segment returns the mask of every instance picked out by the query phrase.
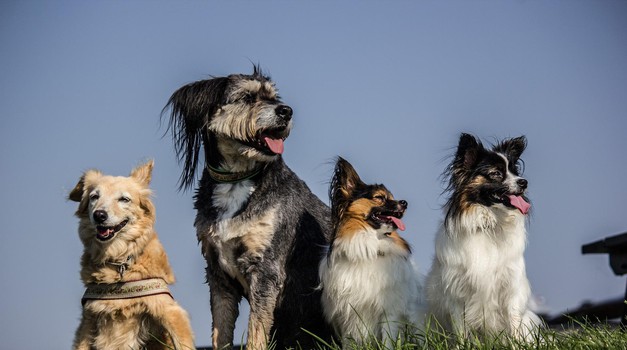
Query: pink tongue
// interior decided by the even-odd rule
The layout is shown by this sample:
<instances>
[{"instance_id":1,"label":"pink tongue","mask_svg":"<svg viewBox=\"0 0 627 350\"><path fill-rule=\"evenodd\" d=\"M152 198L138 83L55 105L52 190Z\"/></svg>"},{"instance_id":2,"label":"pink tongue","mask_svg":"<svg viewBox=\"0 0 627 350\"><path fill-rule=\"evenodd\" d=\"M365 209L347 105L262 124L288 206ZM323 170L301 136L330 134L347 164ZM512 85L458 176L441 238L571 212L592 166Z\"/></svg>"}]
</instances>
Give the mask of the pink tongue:
<instances>
[{"instance_id":1,"label":"pink tongue","mask_svg":"<svg viewBox=\"0 0 627 350\"><path fill-rule=\"evenodd\" d=\"M107 237L113 232L113 229L105 229L103 230L98 230L99 235L106 238Z\"/></svg>"},{"instance_id":2,"label":"pink tongue","mask_svg":"<svg viewBox=\"0 0 627 350\"><path fill-rule=\"evenodd\" d=\"M264 139L266 143L270 150L276 154L282 154L284 150L284 143L282 139L273 139L269 137L265 136Z\"/></svg>"},{"instance_id":3,"label":"pink tongue","mask_svg":"<svg viewBox=\"0 0 627 350\"><path fill-rule=\"evenodd\" d=\"M394 224L396 225L399 230L403 231L405 230L405 226L401 219L391 216L388 218L391 219Z\"/></svg>"},{"instance_id":4,"label":"pink tongue","mask_svg":"<svg viewBox=\"0 0 627 350\"><path fill-rule=\"evenodd\" d=\"M518 209L521 213L526 214L527 214L531 205L527 202L520 196L512 195L508 195L509 201L510 199L510 204Z\"/></svg>"}]
</instances>

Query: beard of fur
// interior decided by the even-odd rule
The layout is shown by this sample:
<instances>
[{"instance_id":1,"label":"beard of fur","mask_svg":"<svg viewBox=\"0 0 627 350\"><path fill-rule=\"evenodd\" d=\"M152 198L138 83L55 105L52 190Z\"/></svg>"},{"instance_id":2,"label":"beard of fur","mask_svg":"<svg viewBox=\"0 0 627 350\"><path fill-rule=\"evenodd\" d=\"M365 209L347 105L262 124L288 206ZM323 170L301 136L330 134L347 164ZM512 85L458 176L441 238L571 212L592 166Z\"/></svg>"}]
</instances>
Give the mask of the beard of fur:
<instances>
[{"instance_id":1,"label":"beard of fur","mask_svg":"<svg viewBox=\"0 0 627 350\"><path fill-rule=\"evenodd\" d=\"M261 162L270 162L276 159L278 155L269 155L262 152L253 147L243 144L243 142L253 142L259 135L263 129L263 116L272 115L274 107L260 102L250 105L245 103L231 104L224 107L212 118L208 128L214 139L217 139L220 158L226 158L227 163L232 167L239 157ZM248 170L255 167L255 164L244 164L246 165L238 169L237 165L230 171L241 171Z\"/></svg>"},{"instance_id":2,"label":"beard of fur","mask_svg":"<svg viewBox=\"0 0 627 350\"><path fill-rule=\"evenodd\" d=\"M251 106L247 104L230 104L219 110L209 123L209 130L216 134L242 141L251 141L255 138L257 130L255 117L259 112L258 107L250 108Z\"/></svg>"}]
</instances>

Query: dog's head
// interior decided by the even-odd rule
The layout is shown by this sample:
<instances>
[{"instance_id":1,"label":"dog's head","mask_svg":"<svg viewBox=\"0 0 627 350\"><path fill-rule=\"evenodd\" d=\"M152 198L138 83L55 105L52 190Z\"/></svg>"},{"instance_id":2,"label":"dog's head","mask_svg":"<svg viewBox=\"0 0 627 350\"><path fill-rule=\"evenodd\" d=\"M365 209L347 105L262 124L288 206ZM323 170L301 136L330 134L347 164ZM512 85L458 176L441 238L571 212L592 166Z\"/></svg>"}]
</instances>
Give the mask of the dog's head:
<instances>
[{"instance_id":1,"label":"dog's head","mask_svg":"<svg viewBox=\"0 0 627 350\"><path fill-rule=\"evenodd\" d=\"M380 184L366 185L360 178L350 163L339 156L336 165L330 188L330 197L332 212L332 221L335 232L342 225L348 223L357 231L366 227L371 227L379 234L388 235L397 229L404 230L405 226L401 219L407 207L407 202L403 200L395 200L391 192L384 186Z\"/></svg>"},{"instance_id":2,"label":"dog's head","mask_svg":"<svg viewBox=\"0 0 627 350\"><path fill-rule=\"evenodd\" d=\"M252 75L237 74L199 81L183 86L172 95L163 111L170 110L170 127L175 143L175 147L180 160L185 166L180 181L181 188L189 187L193 184L202 144L204 145L205 161L215 166L227 165L242 168L229 170L238 171L251 170L246 168L257 162L269 162L275 160L283 151L283 142L289 135L292 125L292 108L282 102L272 81L255 65Z\"/></svg>"},{"instance_id":3,"label":"dog's head","mask_svg":"<svg viewBox=\"0 0 627 350\"><path fill-rule=\"evenodd\" d=\"M150 182L154 162L150 161L133 169L129 177L103 175L99 170L90 170L85 172L69 195L69 199L80 203L75 215L80 219L79 235L82 241L87 244L93 242L106 245L118 240L129 241L137 239L144 229L154 224L154 207L150 199L151 192L148 186Z\"/></svg>"},{"instance_id":4,"label":"dog's head","mask_svg":"<svg viewBox=\"0 0 627 350\"><path fill-rule=\"evenodd\" d=\"M490 149L486 149L476 137L463 133L460 137L456 153L453 161L448 168L446 174L449 178L448 190L452 192L449 202L450 213L464 210L474 204L478 204L489 207L501 205L510 210L517 210L526 215L530 206L525 194L529 182L521 176L521 168L522 162L520 157L526 147L526 138L523 136L512 138L499 142Z\"/></svg>"}]
</instances>

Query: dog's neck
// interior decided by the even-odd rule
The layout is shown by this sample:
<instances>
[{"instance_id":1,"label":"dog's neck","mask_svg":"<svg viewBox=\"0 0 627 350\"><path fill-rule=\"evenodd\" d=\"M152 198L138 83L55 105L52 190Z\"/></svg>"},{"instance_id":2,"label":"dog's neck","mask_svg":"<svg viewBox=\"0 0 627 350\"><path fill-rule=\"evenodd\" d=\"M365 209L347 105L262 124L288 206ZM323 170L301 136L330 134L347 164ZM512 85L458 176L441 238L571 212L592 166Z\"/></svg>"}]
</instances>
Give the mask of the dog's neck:
<instances>
[{"instance_id":1,"label":"dog's neck","mask_svg":"<svg viewBox=\"0 0 627 350\"><path fill-rule=\"evenodd\" d=\"M208 164L207 165L207 170L210 177L217 183L237 183L254 178L263 171L263 166L253 169L249 171L237 172L228 171L221 167L220 168L216 168Z\"/></svg>"},{"instance_id":2,"label":"dog's neck","mask_svg":"<svg viewBox=\"0 0 627 350\"><path fill-rule=\"evenodd\" d=\"M120 279L123 279L125 273L133 264L135 260L135 258L133 255L129 255L124 261L120 261L108 260L103 263L104 266L108 265L113 267L116 268L120 276Z\"/></svg>"},{"instance_id":3,"label":"dog's neck","mask_svg":"<svg viewBox=\"0 0 627 350\"><path fill-rule=\"evenodd\" d=\"M335 258L343 258L353 262L373 260L383 257L393 257L408 258L411 253L411 249L405 240L398 235L395 231L385 234L379 232L367 224L357 220L344 220L339 226L337 232L342 232L343 234L336 235L332 242L331 255L335 255Z\"/></svg>"}]
</instances>

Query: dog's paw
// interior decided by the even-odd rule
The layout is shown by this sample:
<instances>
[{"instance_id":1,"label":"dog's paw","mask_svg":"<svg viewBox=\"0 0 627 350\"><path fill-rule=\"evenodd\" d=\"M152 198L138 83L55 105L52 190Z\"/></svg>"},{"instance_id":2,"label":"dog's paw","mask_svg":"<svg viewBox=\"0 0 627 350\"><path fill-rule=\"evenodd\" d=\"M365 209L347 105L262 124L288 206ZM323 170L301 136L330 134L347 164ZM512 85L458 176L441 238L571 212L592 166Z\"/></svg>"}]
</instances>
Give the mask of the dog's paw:
<instances>
[{"instance_id":1,"label":"dog's paw","mask_svg":"<svg viewBox=\"0 0 627 350\"><path fill-rule=\"evenodd\" d=\"M263 261L263 255L258 252L249 251L241 255L237 260L237 264L240 271L244 271L245 273L249 273L255 270L259 264Z\"/></svg>"}]
</instances>

